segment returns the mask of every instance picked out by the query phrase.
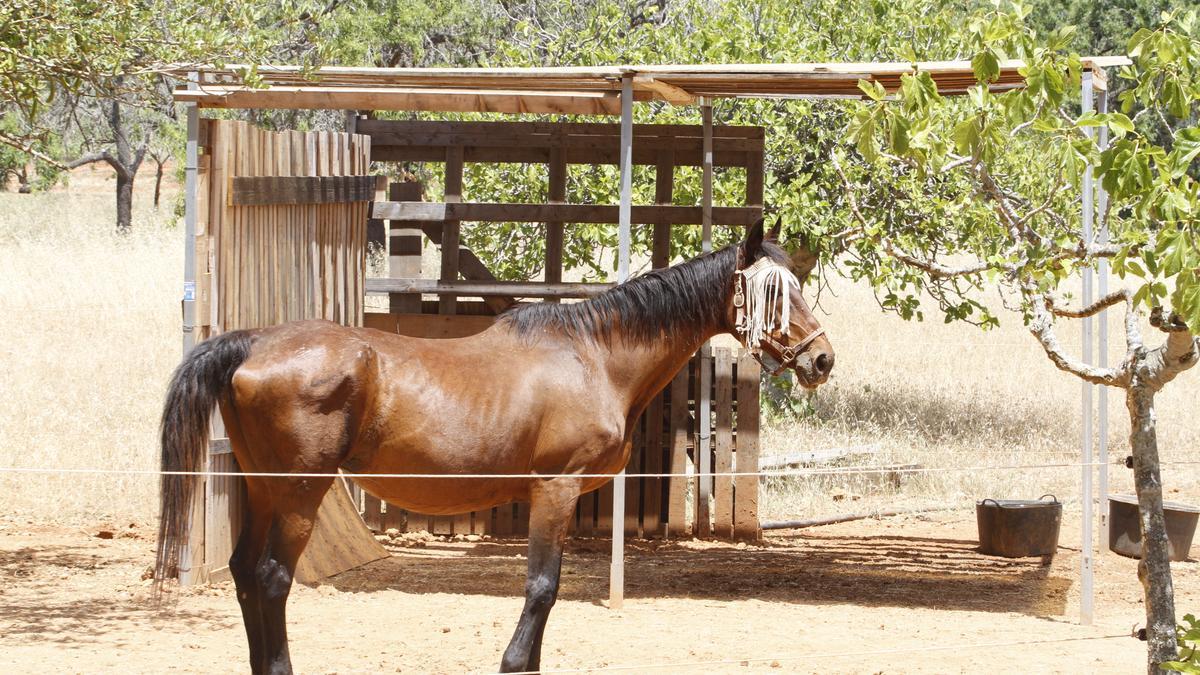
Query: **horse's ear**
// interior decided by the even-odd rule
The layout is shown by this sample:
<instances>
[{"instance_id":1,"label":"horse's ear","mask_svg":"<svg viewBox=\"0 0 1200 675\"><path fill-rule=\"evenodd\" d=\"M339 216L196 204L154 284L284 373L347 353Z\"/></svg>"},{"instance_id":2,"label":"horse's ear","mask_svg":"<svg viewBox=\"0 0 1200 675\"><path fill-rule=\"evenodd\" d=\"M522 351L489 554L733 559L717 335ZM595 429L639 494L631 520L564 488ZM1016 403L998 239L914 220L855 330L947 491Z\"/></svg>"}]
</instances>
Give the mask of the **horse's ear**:
<instances>
[{"instance_id":1,"label":"horse's ear","mask_svg":"<svg viewBox=\"0 0 1200 675\"><path fill-rule=\"evenodd\" d=\"M762 245L764 238L764 221L761 217L751 226L747 234L746 238L739 247L739 267L747 266L755 261L761 253Z\"/></svg>"},{"instance_id":2,"label":"horse's ear","mask_svg":"<svg viewBox=\"0 0 1200 675\"><path fill-rule=\"evenodd\" d=\"M778 243L780 239L782 224L782 217L777 218L773 226L766 236L767 240L773 242Z\"/></svg>"}]
</instances>

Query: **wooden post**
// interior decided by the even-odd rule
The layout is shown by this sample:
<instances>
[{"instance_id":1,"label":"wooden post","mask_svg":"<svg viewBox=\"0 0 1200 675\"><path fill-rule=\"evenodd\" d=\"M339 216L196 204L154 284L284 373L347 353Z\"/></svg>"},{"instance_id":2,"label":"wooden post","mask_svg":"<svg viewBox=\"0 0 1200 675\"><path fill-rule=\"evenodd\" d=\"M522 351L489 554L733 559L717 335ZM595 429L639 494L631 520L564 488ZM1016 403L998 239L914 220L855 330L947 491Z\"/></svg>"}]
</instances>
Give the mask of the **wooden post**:
<instances>
[{"instance_id":1,"label":"wooden post","mask_svg":"<svg viewBox=\"0 0 1200 675\"><path fill-rule=\"evenodd\" d=\"M546 222L545 281L549 283L557 283L562 281L564 230L564 223L560 221ZM553 146L550 151L549 176L549 191L548 198L550 203L566 203L567 167L561 146ZM558 302L559 298L548 298L546 302Z\"/></svg>"},{"instance_id":2,"label":"wooden post","mask_svg":"<svg viewBox=\"0 0 1200 675\"><path fill-rule=\"evenodd\" d=\"M441 246L442 250L441 259L440 279L444 281L454 281L458 280L460 228L460 221L446 221L443 225ZM445 189L444 202L449 203L461 202L463 174L463 158L464 150L462 146L452 146L447 148L445 168ZM456 296L441 296L439 300L439 314L456 314Z\"/></svg>"},{"instance_id":3,"label":"wooden post","mask_svg":"<svg viewBox=\"0 0 1200 675\"><path fill-rule=\"evenodd\" d=\"M690 433L689 422L689 383L692 361L689 361L675 377L670 386L670 473L679 475L687 471L687 446ZM684 536L687 532L686 511L687 489L688 481L684 478L678 477L670 479L667 510L668 518L667 535L671 537Z\"/></svg>"},{"instance_id":4,"label":"wooden post","mask_svg":"<svg viewBox=\"0 0 1200 675\"><path fill-rule=\"evenodd\" d=\"M389 239L389 277L394 278L420 278L422 273L422 234L421 230L401 226L400 221L388 221ZM389 297L389 308L392 313L421 313L421 295L417 293L391 293ZM407 182L390 184L388 192L389 199L393 201L421 201L421 183Z\"/></svg>"},{"instance_id":5,"label":"wooden post","mask_svg":"<svg viewBox=\"0 0 1200 675\"><path fill-rule=\"evenodd\" d=\"M732 433L733 411L733 361L731 350L726 347L713 348L715 371L715 459L714 472L729 474L733 469L733 438ZM713 483L714 511L714 533L720 538L733 538L733 478L727 475L714 477Z\"/></svg>"},{"instance_id":6,"label":"wooden post","mask_svg":"<svg viewBox=\"0 0 1200 675\"><path fill-rule=\"evenodd\" d=\"M758 471L760 462L759 439L760 406L759 395L761 368L748 351L742 351L737 360L736 387L737 402L735 471L740 472ZM737 539L758 541L761 537L761 531L758 506L760 480L758 476L737 476L734 482L734 535Z\"/></svg>"}]
</instances>

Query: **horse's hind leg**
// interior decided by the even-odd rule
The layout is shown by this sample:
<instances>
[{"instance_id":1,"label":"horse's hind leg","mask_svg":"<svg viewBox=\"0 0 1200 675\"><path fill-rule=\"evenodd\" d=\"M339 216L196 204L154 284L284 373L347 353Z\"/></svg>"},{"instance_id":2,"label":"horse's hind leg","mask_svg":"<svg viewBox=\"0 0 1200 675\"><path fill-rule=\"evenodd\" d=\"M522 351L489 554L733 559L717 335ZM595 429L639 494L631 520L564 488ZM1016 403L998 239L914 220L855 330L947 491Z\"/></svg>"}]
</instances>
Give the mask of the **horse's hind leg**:
<instances>
[{"instance_id":1,"label":"horse's hind leg","mask_svg":"<svg viewBox=\"0 0 1200 675\"><path fill-rule=\"evenodd\" d=\"M286 604L294 578L296 564L311 535L321 501L333 482L332 478L286 479L264 479L286 481L288 487L274 491L279 495L267 537L265 549L254 570L261 608L263 633L265 672L273 674L292 673L288 647L286 621Z\"/></svg>"},{"instance_id":2,"label":"horse's hind leg","mask_svg":"<svg viewBox=\"0 0 1200 675\"><path fill-rule=\"evenodd\" d=\"M250 482L242 529L229 562L230 571L235 583L239 603L241 607L249 648L252 672L256 674L263 672L266 664L265 657L266 646L263 625L261 598L255 571L265 551L273 513L257 483Z\"/></svg>"},{"instance_id":3,"label":"horse's hind leg","mask_svg":"<svg viewBox=\"0 0 1200 675\"><path fill-rule=\"evenodd\" d=\"M561 478L535 483L531 493L528 563L525 604L512 639L504 654L500 670L504 672L539 670L542 638L549 613L556 600L559 584L564 541L569 519L573 513L580 491L579 479Z\"/></svg>"}]
</instances>

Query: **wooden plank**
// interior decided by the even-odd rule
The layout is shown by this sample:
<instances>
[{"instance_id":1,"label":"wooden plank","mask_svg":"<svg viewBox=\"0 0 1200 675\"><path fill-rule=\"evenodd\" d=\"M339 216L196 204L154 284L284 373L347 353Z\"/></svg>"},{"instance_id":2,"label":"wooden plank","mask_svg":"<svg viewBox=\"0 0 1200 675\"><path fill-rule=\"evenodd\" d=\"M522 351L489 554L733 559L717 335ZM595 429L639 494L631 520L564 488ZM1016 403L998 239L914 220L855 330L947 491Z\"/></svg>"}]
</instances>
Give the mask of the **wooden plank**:
<instances>
[{"instance_id":1,"label":"wooden plank","mask_svg":"<svg viewBox=\"0 0 1200 675\"><path fill-rule=\"evenodd\" d=\"M715 452L714 473L727 473L733 471L733 444L732 433L733 411L733 361L731 350L726 347L714 347L715 393L713 404L715 409L714 448ZM719 537L730 539L733 535L733 478L729 476L715 476L713 481L714 519L714 534Z\"/></svg>"},{"instance_id":2,"label":"wooden plank","mask_svg":"<svg viewBox=\"0 0 1200 675\"><path fill-rule=\"evenodd\" d=\"M626 538L636 538L640 536L641 506L644 478L626 478L625 495L624 524ZM632 434L630 454L626 466L626 472L631 474L644 473L643 463L644 455L644 416L635 420Z\"/></svg>"},{"instance_id":3,"label":"wooden plank","mask_svg":"<svg viewBox=\"0 0 1200 675\"><path fill-rule=\"evenodd\" d=\"M464 150L464 163L550 163L550 148L524 145L511 147L496 147L467 145ZM444 161L444 147L423 145L400 146L396 145L382 145L373 152L373 160L391 162ZM568 147L563 150L563 161L569 165L614 165L619 163L619 149L602 147L596 149ZM750 161L750 156L759 151L727 150L719 142L713 154L713 165L719 167L745 167ZM702 162L702 150L689 143L675 149L675 166L700 166ZM632 164L637 165L656 165L659 148L639 146L636 141L632 150ZM664 145L662 142L650 145Z\"/></svg>"},{"instance_id":4,"label":"wooden plank","mask_svg":"<svg viewBox=\"0 0 1200 675\"><path fill-rule=\"evenodd\" d=\"M737 359L737 431L736 466L738 471L757 471L760 463L760 444L759 440L760 418L760 392L761 368L748 352L742 351ZM738 476L735 481L734 536L739 539L756 540L761 538L759 511L759 499L760 481L757 476Z\"/></svg>"},{"instance_id":5,"label":"wooden plank","mask_svg":"<svg viewBox=\"0 0 1200 675\"><path fill-rule=\"evenodd\" d=\"M594 491L580 496L578 508L579 514L579 520L577 530L577 535L585 537L589 537L595 534L596 501L598 492Z\"/></svg>"},{"instance_id":6,"label":"wooden plank","mask_svg":"<svg viewBox=\"0 0 1200 675\"><path fill-rule=\"evenodd\" d=\"M496 278L481 260L469 249L462 245L460 240L458 251L459 276L468 281L495 281ZM484 303L491 309L493 314L499 314L511 307L517 302L515 298L504 296L485 296ZM442 237L442 223L422 223L421 229L431 241L440 242Z\"/></svg>"},{"instance_id":7,"label":"wooden plank","mask_svg":"<svg viewBox=\"0 0 1200 675\"><path fill-rule=\"evenodd\" d=\"M674 152L670 150L660 151L659 159L656 165L655 186L655 202L659 205L671 205L673 200L674 178ZM669 266L671 255L671 224L667 222L659 222L654 224L652 251L652 268L663 268Z\"/></svg>"},{"instance_id":8,"label":"wooden plank","mask_svg":"<svg viewBox=\"0 0 1200 675\"><path fill-rule=\"evenodd\" d=\"M318 510L312 536L296 566L295 579L302 583L311 583L373 561L389 557L389 553L375 540L350 500L347 492L338 480L327 493Z\"/></svg>"},{"instance_id":9,"label":"wooden plank","mask_svg":"<svg viewBox=\"0 0 1200 675\"><path fill-rule=\"evenodd\" d=\"M229 198L231 205L265 205L364 202L373 201L375 196L375 176L296 176L274 175L270 176L243 176L234 178ZM272 134L269 138L277 138Z\"/></svg>"},{"instance_id":10,"label":"wooden plank","mask_svg":"<svg viewBox=\"0 0 1200 675\"><path fill-rule=\"evenodd\" d=\"M514 530L513 534L523 537L528 536L529 530L529 520L530 510L528 502L517 502L514 520Z\"/></svg>"},{"instance_id":11,"label":"wooden plank","mask_svg":"<svg viewBox=\"0 0 1200 675\"><path fill-rule=\"evenodd\" d=\"M443 282L454 282L458 280L460 219L451 217L443 219L441 237L441 265L439 279ZM461 202L463 179L463 147L453 146L447 149L445 167L445 189L444 200L447 205ZM456 297L452 295L440 295L439 300L439 314L455 314Z\"/></svg>"},{"instance_id":12,"label":"wooden plank","mask_svg":"<svg viewBox=\"0 0 1200 675\"><path fill-rule=\"evenodd\" d=\"M463 315L442 315L383 313L370 312L364 315L363 326L411 337L435 339L457 338L476 334L488 329L495 323L495 316Z\"/></svg>"},{"instance_id":13,"label":"wooden plank","mask_svg":"<svg viewBox=\"0 0 1200 675\"><path fill-rule=\"evenodd\" d=\"M612 517L613 513L613 496L614 490L612 480L607 480L596 492L597 497L596 506L596 526L594 532L599 536L611 536L613 531Z\"/></svg>"},{"instance_id":14,"label":"wooden plank","mask_svg":"<svg viewBox=\"0 0 1200 675\"><path fill-rule=\"evenodd\" d=\"M746 166L746 191L745 202L747 206L761 206L764 202L764 152L750 153Z\"/></svg>"},{"instance_id":15,"label":"wooden plank","mask_svg":"<svg viewBox=\"0 0 1200 675\"><path fill-rule=\"evenodd\" d=\"M373 143L416 142L421 138L436 138L445 144L471 145L470 138L486 138L485 143L510 143L505 139L520 138L548 147L555 144L572 144L576 138L603 137L619 138L621 125L616 122L559 122L486 121L396 120L371 119L359 121L358 132L372 137ZM690 124L649 124L635 123L632 127L635 144L666 138L675 139L699 139L702 135L702 125ZM713 125L713 134L715 139L765 139L765 127L752 125Z\"/></svg>"},{"instance_id":16,"label":"wooden plank","mask_svg":"<svg viewBox=\"0 0 1200 675\"><path fill-rule=\"evenodd\" d=\"M353 87L289 86L274 86L267 89L208 87L202 90L176 90L173 95L177 101L195 103L202 108L265 109L354 109L545 114L620 115L619 93L613 92L532 91L442 89ZM635 92L635 98L648 99L644 92Z\"/></svg>"},{"instance_id":17,"label":"wooden plank","mask_svg":"<svg viewBox=\"0 0 1200 675\"><path fill-rule=\"evenodd\" d=\"M670 455L669 473L686 474L688 461L687 452L690 433L689 394L689 381L693 361L689 361L675 376L670 386L670 415L669 419ZM686 507L688 488L688 481L683 478L672 478L668 484L667 525L667 536L672 537L684 536L688 533Z\"/></svg>"},{"instance_id":18,"label":"wooden plank","mask_svg":"<svg viewBox=\"0 0 1200 675\"><path fill-rule=\"evenodd\" d=\"M392 202L374 202L371 217L399 221L545 222L556 221L571 223L617 224L619 206L613 205L500 203L480 203ZM634 205L631 211L631 223L646 224L694 225L702 223L703 213L701 206L651 205ZM762 206L734 207L714 207L712 209L712 223L718 225L743 226L751 224L762 216Z\"/></svg>"},{"instance_id":19,"label":"wooden plank","mask_svg":"<svg viewBox=\"0 0 1200 675\"><path fill-rule=\"evenodd\" d=\"M426 279L399 279L367 278L365 286L366 293L434 293L445 296L487 296L491 295L525 297L558 297L581 298L592 297L612 288L615 284L605 283L573 283L545 284L537 282L483 281L460 281L450 282Z\"/></svg>"},{"instance_id":20,"label":"wooden plank","mask_svg":"<svg viewBox=\"0 0 1200 675\"><path fill-rule=\"evenodd\" d=\"M663 473L663 420L664 412L663 395L661 392L651 400L644 415L645 433L643 444L643 469L646 474ZM643 537L656 538L663 535L661 515L663 504L662 494L665 487L665 479L649 477L643 479L642 522Z\"/></svg>"},{"instance_id":21,"label":"wooden plank","mask_svg":"<svg viewBox=\"0 0 1200 675\"><path fill-rule=\"evenodd\" d=\"M510 503L495 508L494 533L497 536L511 536L515 533L514 521L515 505Z\"/></svg>"}]
</instances>

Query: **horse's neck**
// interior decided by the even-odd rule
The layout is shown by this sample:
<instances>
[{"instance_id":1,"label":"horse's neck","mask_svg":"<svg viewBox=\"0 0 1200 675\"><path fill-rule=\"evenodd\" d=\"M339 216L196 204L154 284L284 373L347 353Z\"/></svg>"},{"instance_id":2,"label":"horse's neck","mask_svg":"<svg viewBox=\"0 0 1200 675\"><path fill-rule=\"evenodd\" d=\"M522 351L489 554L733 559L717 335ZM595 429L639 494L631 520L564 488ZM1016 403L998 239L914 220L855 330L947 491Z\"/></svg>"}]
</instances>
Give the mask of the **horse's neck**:
<instances>
[{"instance_id":1,"label":"horse's neck","mask_svg":"<svg viewBox=\"0 0 1200 675\"><path fill-rule=\"evenodd\" d=\"M616 338L607 350L605 368L613 386L635 412L644 407L658 392L662 390L687 363L700 345L724 329L713 328L693 337L665 339L649 344L639 344Z\"/></svg>"}]
</instances>

